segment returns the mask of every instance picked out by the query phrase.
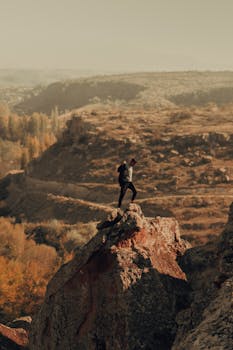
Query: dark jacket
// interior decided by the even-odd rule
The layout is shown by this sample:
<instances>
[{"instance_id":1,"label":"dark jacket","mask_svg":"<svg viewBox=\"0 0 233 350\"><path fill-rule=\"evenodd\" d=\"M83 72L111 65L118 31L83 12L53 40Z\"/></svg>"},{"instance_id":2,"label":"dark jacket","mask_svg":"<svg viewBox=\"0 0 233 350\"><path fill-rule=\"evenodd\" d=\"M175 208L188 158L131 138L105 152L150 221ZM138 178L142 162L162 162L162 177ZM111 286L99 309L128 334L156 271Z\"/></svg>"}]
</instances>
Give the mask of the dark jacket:
<instances>
[{"instance_id":1,"label":"dark jacket","mask_svg":"<svg viewBox=\"0 0 233 350\"><path fill-rule=\"evenodd\" d=\"M129 168L127 164L121 164L118 168L119 175L118 180L120 185L125 184L123 183L129 182Z\"/></svg>"}]
</instances>

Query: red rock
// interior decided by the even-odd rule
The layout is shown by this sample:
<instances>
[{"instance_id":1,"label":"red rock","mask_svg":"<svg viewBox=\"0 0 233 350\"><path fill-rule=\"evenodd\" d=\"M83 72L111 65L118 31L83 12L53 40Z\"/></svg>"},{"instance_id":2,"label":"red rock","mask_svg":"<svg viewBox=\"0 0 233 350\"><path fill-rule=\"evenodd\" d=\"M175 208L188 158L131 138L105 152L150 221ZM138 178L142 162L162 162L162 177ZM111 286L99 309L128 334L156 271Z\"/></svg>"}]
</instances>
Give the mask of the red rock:
<instances>
[{"instance_id":1,"label":"red rock","mask_svg":"<svg viewBox=\"0 0 233 350\"><path fill-rule=\"evenodd\" d=\"M6 326L2 324L0 324L0 349L3 350L19 350L27 347L28 343L28 333L25 329L21 328L11 328Z\"/></svg>"},{"instance_id":2,"label":"red rock","mask_svg":"<svg viewBox=\"0 0 233 350\"><path fill-rule=\"evenodd\" d=\"M181 239L177 222L174 218L145 218L139 206L131 204L129 208L122 216L118 214L100 225L99 231L96 236L78 251L74 259L60 269L48 285L45 300L38 315L33 322L30 343L30 350L81 350L155 349L166 350L170 348L174 340L177 328L175 319L177 312L185 306L187 290L186 276L177 263L177 257L183 254L189 245Z\"/></svg>"}]
</instances>

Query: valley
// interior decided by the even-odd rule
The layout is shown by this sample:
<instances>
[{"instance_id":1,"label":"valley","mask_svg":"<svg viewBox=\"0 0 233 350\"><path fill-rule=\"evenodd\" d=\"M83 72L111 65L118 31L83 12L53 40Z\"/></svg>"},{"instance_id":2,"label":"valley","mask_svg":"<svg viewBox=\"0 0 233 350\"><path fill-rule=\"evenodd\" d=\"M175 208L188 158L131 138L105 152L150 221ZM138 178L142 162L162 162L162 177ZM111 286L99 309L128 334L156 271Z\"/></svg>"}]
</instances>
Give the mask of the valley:
<instances>
[{"instance_id":1,"label":"valley","mask_svg":"<svg viewBox=\"0 0 233 350\"><path fill-rule=\"evenodd\" d=\"M9 194L2 204L2 209L23 220L37 222L56 219L66 223L73 224L78 221L84 222L101 220L112 208L116 208L119 189L116 169L120 162L135 157L138 162L135 170L134 181L138 191L137 201L142 207L146 215L174 215L180 223L183 235L195 244L202 243L220 233L226 220L228 207L233 197L233 165L232 158L233 144L232 107L219 107L215 106L184 108L177 107L161 110L151 109L147 111L136 109L113 109L107 106L103 109L94 105L87 108L78 109L67 115L67 126L57 142L49 148L39 157L30 162L25 172L9 176ZM126 204L130 199L128 194Z\"/></svg>"}]
</instances>

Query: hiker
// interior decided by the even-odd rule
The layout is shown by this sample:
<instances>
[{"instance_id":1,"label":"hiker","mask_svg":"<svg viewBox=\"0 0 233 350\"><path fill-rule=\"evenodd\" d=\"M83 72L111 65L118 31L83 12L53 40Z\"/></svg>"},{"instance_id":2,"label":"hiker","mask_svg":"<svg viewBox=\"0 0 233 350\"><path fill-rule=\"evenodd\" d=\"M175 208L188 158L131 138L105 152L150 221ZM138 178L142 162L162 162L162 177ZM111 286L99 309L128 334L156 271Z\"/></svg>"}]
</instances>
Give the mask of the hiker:
<instances>
[{"instance_id":1,"label":"hiker","mask_svg":"<svg viewBox=\"0 0 233 350\"><path fill-rule=\"evenodd\" d=\"M136 161L134 158L130 161L129 165L124 161L118 168L119 176L118 181L119 179L120 188L121 186L120 194L118 202L118 208L120 208L122 203L122 201L126 193L128 188L132 191L132 197L131 202L133 202L137 194L137 192L132 182L133 168L137 162Z\"/></svg>"}]
</instances>

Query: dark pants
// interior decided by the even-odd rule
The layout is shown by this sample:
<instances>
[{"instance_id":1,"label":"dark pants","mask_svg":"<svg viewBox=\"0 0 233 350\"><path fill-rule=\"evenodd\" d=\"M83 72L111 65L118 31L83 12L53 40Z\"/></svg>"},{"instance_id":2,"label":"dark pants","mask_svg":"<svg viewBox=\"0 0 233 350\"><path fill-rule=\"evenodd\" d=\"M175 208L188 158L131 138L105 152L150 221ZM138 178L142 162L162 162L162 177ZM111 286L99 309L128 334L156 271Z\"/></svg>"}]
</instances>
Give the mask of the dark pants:
<instances>
[{"instance_id":1,"label":"dark pants","mask_svg":"<svg viewBox=\"0 0 233 350\"><path fill-rule=\"evenodd\" d=\"M122 182L124 183L120 183L120 185L121 189L119 198L118 203L118 208L122 207L121 206L122 201L126 193L128 188L132 191L132 201L134 200L137 194L137 192L132 182Z\"/></svg>"}]
</instances>

